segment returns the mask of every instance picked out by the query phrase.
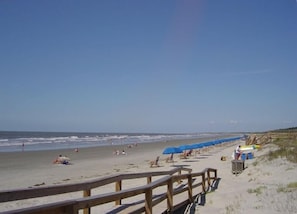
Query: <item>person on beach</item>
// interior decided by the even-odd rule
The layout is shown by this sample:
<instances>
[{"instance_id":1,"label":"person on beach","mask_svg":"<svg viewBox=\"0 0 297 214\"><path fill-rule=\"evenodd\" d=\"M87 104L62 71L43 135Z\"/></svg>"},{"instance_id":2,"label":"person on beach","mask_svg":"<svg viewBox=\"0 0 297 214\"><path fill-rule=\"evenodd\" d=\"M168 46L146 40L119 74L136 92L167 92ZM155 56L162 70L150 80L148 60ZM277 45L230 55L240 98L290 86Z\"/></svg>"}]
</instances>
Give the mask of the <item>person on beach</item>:
<instances>
[{"instance_id":1,"label":"person on beach","mask_svg":"<svg viewBox=\"0 0 297 214\"><path fill-rule=\"evenodd\" d=\"M191 156L193 151L193 149L189 150L186 154L186 156Z\"/></svg>"},{"instance_id":2,"label":"person on beach","mask_svg":"<svg viewBox=\"0 0 297 214\"><path fill-rule=\"evenodd\" d=\"M53 163L56 164L60 164L61 163L61 159L62 155L59 155L55 160L54 158Z\"/></svg>"},{"instance_id":3,"label":"person on beach","mask_svg":"<svg viewBox=\"0 0 297 214\"><path fill-rule=\"evenodd\" d=\"M241 145L239 145L236 147L235 154L235 160L239 160L240 157L242 152L241 153L240 147L241 149Z\"/></svg>"},{"instance_id":4,"label":"person on beach","mask_svg":"<svg viewBox=\"0 0 297 214\"><path fill-rule=\"evenodd\" d=\"M166 160L167 163L171 163L174 162L173 157L173 153L169 156L171 157L167 157Z\"/></svg>"},{"instance_id":5,"label":"person on beach","mask_svg":"<svg viewBox=\"0 0 297 214\"><path fill-rule=\"evenodd\" d=\"M71 160L66 156L62 156L61 154L52 162L55 164L61 164L68 165L69 164L69 160Z\"/></svg>"}]
</instances>

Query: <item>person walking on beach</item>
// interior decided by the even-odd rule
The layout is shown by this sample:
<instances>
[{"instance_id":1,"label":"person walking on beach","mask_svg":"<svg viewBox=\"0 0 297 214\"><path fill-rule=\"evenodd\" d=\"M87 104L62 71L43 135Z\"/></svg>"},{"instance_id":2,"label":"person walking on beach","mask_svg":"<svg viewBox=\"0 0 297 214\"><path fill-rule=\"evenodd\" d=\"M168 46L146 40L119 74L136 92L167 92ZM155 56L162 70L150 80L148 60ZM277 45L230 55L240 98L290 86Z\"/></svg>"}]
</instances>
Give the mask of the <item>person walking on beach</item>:
<instances>
[{"instance_id":1,"label":"person walking on beach","mask_svg":"<svg viewBox=\"0 0 297 214\"><path fill-rule=\"evenodd\" d=\"M240 145L236 147L235 154L235 160L239 160L239 159L241 155L241 149L240 151L241 145Z\"/></svg>"}]
</instances>

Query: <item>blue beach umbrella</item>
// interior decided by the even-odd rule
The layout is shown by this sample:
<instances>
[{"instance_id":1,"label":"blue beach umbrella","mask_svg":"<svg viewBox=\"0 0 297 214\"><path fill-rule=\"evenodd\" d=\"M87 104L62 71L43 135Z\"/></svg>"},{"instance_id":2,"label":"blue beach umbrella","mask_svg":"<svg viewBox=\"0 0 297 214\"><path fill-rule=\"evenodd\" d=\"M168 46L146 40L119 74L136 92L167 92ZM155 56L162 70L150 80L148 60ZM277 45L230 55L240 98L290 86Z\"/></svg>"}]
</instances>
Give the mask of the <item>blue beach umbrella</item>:
<instances>
[{"instance_id":1,"label":"blue beach umbrella","mask_svg":"<svg viewBox=\"0 0 297 214\"><path fill-rule=\"evenodd\" d=\"M169 162L173 161L173 155L177 153L183 153L183 152L180 148L176 147L168 147L164 149L163 154L171 154L170 159L168 161L171 161ZM165 161L167 162L167 160Z\"/></svg>"},{"instance_id":2,"label":"blue beach umbrella","mask_svg":"<svg viewBox=\"0 0 297 214\"><path fill-rule=\"evenodd\" d=\"M198 149L203 148L203 144L199 143L191 145L193 146L193 149Z\"/></svg>"},{"instance_id":3,"label":"blue beach umbrella","mask_svg":"<svg viewBox=\"0 0 297 214\"><path fill-rule=\"evenodd\" d=\"M203 147L201 148L209 146L207 142L206 142L199 144Z\"/></svg>"},{"instance_id":4,"label":"blue beach umbrella","mask_svg":"<svg viewBox=\"0 0 297 214\"><path fill-rule=\"evenodd\" d=\"M207 147L209 146L212 146L213 144L211 141L209 142L207 142L203 145Z\"/></svg>"},{"instance_id":5,"label":"blue beach umbrella","mask_svg":"<svg viewBox=\"0 0 297 214\"><path fill-rule=\"evenodd\" d=\"M177 148L179 148L184 151L185 150L189 150L194 149L193 146L194 145L182 145Z\"/></svg>"},{"instance_id":6,"label":"blue beach umbrella","mask_svg":"<svg viewBox=\"0 0 297 214\"><path fill-rule=\"evenodd\" d=\"M214 145L216 145L220 144L220 141L219 140L215 140L213 141Z\"/></svg>"},{"instance_id":7,"label":"blue beach umbrella","mask_svg":"<svg viewBox=\"0 0 297 214\"><path fill-rule=\"evenodd\" d=\"M217 140L215 145L220 145L224 142L222 140Z\"/></svg>"},{"instance_id":8,"label":"blue beach umbrella","mask_svg":"<svg viewBox=\"0 0 297 214\"><path fill-rule=\"evenodd\" d=\"M177 147L168 147L164 149L163 154L170 154L181 153L184 151Z\"/></svg>"}]
</instances>

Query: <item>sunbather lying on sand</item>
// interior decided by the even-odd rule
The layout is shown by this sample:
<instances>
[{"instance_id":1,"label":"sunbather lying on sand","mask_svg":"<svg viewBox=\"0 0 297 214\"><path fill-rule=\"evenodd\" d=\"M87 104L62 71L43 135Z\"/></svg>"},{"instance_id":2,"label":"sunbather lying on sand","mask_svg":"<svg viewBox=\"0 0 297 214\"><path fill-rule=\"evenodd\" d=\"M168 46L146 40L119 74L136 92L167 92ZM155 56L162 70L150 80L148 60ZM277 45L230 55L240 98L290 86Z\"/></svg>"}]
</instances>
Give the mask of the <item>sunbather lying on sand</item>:
<instances>
[{"instance_id":1,"label":"sunbather lying on sand","mask_svg":"<svg viewBox=\"0 0 297 214\"><path fill-rule=\"evenodd\" d=\"M59 155L53 162L55 164L65 164L65 165L69 164L70 159L66 156Z\"/></svg>"}]
</instances>

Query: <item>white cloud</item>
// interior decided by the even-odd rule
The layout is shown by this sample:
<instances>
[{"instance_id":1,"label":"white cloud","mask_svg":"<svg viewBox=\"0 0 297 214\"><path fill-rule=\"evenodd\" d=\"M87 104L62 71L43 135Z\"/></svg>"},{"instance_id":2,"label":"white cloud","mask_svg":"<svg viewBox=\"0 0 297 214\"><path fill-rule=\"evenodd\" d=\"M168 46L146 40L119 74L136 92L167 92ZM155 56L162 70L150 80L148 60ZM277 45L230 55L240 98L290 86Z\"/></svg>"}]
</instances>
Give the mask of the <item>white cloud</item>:
<instances>
[{"instance_id":1,"label":"white cloud","mask_svg":"<svg viewBox=\"0 0 297 214\"><path fill-rule=\"evenodd\" d=\"M229 120L228 123L231 124L237 124L240 123L236 120Z\"/></svg>"}]
</instances>

